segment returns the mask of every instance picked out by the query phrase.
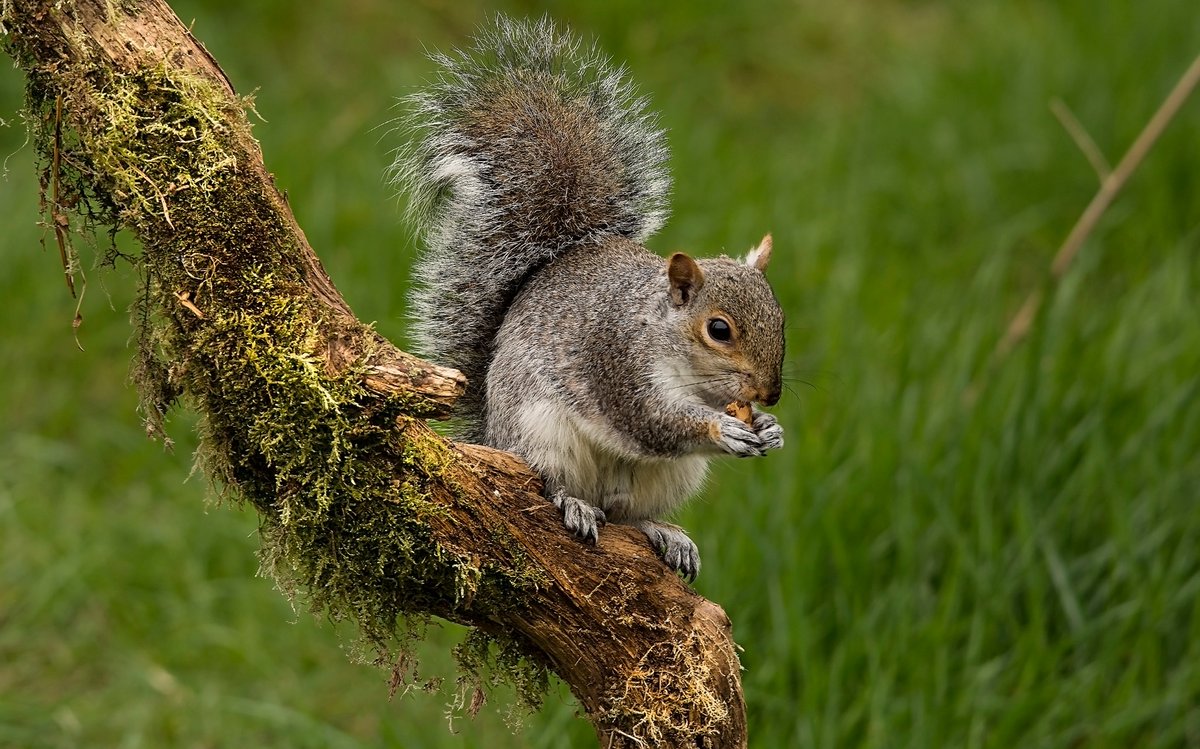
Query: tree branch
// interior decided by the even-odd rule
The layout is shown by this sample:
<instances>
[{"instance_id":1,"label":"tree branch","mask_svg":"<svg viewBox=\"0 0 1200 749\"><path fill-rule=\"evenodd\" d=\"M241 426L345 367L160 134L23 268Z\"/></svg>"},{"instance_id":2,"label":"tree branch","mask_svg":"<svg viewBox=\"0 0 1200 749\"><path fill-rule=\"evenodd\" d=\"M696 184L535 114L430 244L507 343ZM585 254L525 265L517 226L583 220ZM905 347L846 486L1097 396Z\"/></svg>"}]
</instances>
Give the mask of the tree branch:
<instances>
[{"instance_id":1,"label":"tree branch","mask_svg":"<svg viewBox=\"0 0 1200 749\"><path fill-rule=\"evenodd\" d=\"M515 652L528 657L527 675L547 666L568 683L591 720L603 746L745 746L746 729L738 660L724 611L692 592L656 558L641 533L609 525L597 546L585 546L566 532L535 475L515 456L478 446L452 444L432 432L422 419L446 415L464 385L461 374L403 353L357 319L329 279L262 162L239 98L216 62L162 0L8 1L0 12L0 43L26 73L30 127L56 194L45 196L49 216L74 216L72 233L93 228L88 221L129 229L141 241L144 288L134 314L140 346L134 370L149 427L160 429L162 414L180 397L201 414L202 464L212 478L261 512L264 562L285 588L302 592L317 610L357 620L364 637L386 654L395 648L398 623L432 614L479 628L500 648L500 663Z\"/></svg>"}]
</instances>

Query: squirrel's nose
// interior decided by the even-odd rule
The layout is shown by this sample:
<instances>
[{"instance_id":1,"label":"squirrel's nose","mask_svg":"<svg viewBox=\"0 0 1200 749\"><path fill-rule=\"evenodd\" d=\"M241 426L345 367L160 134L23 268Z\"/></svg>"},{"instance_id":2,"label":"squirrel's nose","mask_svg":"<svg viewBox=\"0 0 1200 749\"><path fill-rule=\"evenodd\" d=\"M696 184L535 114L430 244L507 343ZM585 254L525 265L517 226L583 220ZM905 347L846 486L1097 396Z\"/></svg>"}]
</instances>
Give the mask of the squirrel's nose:
<instances>
[{"instance_id":1,"label":"squirrel's nose","mask_svg":"<svg viewBox=\"0 0 1200 749\"><path fill-rule=\"evenodd\" d=\"M769 378L754 378L751 382L747 382L741 396L742 399L769 406L775 405L779 400L781 393L781 379Z\"/></svg>"},{"instance_id":2,"label":"squirrel's nose","mask_svg":"<svg viewBox=\"0 0 1200 749\"><path fill-rule=\"evenodd\" d=\"M782 383L782 378L777 374L771 377L764 384L762 391L764 395L763 403L768 406L772 406L776 404L781 397Z\"/></svg>"},{"instance_id":3,"label":"squirrel's nose","mask_svg":"<svg viewBox=\"0 0 1200 749\"><path fill-rule=\"evenodd\" d=\"M753 395L752 400L767 406L774 406L778 401L781 394L781 386L777 383L769 383L752 391Z\"/></svg>"}]
</instances>

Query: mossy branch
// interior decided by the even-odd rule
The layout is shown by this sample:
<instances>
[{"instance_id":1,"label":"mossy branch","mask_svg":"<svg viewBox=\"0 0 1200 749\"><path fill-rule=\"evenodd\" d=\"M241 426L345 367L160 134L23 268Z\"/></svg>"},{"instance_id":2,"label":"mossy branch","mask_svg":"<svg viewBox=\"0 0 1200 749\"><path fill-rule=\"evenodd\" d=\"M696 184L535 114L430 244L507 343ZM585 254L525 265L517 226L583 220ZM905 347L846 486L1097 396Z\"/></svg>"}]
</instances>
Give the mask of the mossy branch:
<instances>
[{"instance_id":1,"label":"mossy branch","mask_svg":"<svg viewBox=\"0 0 1200 749\"><path fill-rule=\"evenodd\" d=\"M131 230L143 248L137 261L144 283L134 314L139 344L134 369L149 430L161 433L163 413L180 397L201 415L202 465L216 483L260 512L264 564L286 590L303 594L319 612L356 621L365 639L391 663L415 620L434 615L478 628L460 652L469 674L490 660L534 702L550 669L570 684L605 746L744 746L746 730L738 661L725 612L691 591L656 558L640 533L610 525L597 547L587 546L568 535L529 468L508 453L445 441L423 419L444 415L463 388L462 375L401 352L355 317L327 276L266 169L244 113L250 102L238 97L215 61L163 1L60 0L53 2L9 0L0 8L0 44L27 74L28 120L42 162L45 211L64 237L101 228ZM64 244L65 263L75 263L74 250Z\"/></svg>"}]
</instances>

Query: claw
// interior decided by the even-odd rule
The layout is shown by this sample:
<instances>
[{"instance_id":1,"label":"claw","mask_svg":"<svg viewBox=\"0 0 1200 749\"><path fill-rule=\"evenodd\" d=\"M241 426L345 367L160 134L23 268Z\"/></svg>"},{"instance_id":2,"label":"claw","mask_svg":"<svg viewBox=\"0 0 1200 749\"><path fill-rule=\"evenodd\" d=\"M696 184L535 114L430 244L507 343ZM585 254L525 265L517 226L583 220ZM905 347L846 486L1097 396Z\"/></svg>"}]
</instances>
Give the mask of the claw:
<instances>
[{"instance_id":1,"label":"claw","mask_svg":"<svg viewBox=\"0 0 1200 749\"><path fill-rule=\"evenodd\" d=\"M764 450L779 449L783 447L783 428L779 425L775 416L766 412L756 411L752 423L752 428L762 442Z\"/></svg>"},{"instance_id":2,"label":"claw","mask_svg":"<svg viewBox=\"0 0 1200 749\"><path fill-rule=\"evenodd\" d=\"M635 526L649 538L651 545L659 554L670 569L681 574L690 583L695 581L700 571L700 559L698 549L682 529L671 524L646 520L637 522Z\"/></svg>"},{"instance_id":3,"label":"claw","mask_svg":"<svg viewBox=\"0 0 1200 749\"><path fill-rule=\"evenodd\" d=\"M714 424L714 430L713 439L721 450L740 457L756 457L764 455L766 450L762 439L753 429L734 417L721 413Z\"/></svg>"},{"instance_id":4,"label":"claw","mask_svg":"<svg viewBox=\"0 0 1200 749\"><path fill-rule=\"evenodd\" d=\"M560 490L551 495L550 499L562 513L564 526L570 531L583 540L594 544L598 542L599 530L607 522L605 513L600 509L583 500L569 496Z\"/></svg>"}]
</instances>

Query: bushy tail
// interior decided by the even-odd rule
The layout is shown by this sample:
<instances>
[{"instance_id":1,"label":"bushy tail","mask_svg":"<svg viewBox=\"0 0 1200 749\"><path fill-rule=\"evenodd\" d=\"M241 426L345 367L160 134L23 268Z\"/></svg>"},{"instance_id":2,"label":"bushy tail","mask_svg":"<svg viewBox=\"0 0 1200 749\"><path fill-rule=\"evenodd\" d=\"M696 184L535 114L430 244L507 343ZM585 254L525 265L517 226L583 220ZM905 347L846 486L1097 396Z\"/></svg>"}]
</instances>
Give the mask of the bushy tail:
<instances>
[{"instance_id":1,"label":"bushy tail","mask_svg":"<svg viewBox=\"0 0 1200 749\"><path fill-rule=\"evenodd\" d=\"M485 377L495 337L507 308L525 280L542 265L574 246L618 235L641 242L664 223L669 182L664 135L624 74L594 48L586 48L548 21L520 22L500 17L480 34L473 49L452 55L433 55L444 71L428 90L408 98L416 143L397 160L393 174L410 193L414 216L419 222L423 250L416 266L416 287L411 299L416 347L422 356L463 371L470 383L459 410L466 426L464 438L480 439Z\"/></svg>"}]
</instances>

